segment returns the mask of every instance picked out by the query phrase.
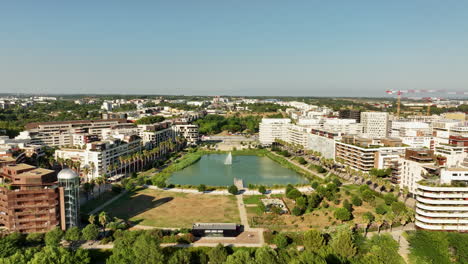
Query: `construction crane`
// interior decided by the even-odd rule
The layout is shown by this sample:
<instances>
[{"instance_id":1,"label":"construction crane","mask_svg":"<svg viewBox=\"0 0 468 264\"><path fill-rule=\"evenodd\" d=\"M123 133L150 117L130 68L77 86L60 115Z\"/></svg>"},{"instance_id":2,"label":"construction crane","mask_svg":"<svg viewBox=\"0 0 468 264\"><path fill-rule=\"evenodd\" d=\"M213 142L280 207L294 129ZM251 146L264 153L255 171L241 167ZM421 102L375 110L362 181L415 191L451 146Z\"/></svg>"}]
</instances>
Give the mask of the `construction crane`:
<instances>
[{"instance_id":1,"label":"construction crane","mask_svg":"<svg viewBox=\"0 0 468 264\"><path fill-rule=\"evenodd\" d=\"M411 89L409 90L386 90L387 95L388 94L396 94L397 96L397 119L399 119L400 115L401 107L401 103L402 95L405 94L429 93L444 93L450 95L468 95L468 91L459 91L437 90L421 90ZM417 100L421 99L430 102L434 101L433 100L439 99L441 98L424 97L422 98L417 98ZM431 104L429 104L427 110L427 115L430 115L430 110Z\"/></svg>"}]
</instances>

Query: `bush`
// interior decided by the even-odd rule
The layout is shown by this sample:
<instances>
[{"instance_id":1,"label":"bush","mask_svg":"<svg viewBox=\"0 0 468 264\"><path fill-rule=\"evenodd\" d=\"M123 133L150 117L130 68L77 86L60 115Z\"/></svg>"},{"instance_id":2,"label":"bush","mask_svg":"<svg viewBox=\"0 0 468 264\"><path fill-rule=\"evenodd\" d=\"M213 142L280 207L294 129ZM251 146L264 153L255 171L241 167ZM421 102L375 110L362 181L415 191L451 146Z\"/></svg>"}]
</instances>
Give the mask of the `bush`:
<instances>
[{"instance_id":1,"label":"bush","mask_svg":"<svg viewBox=\"0 0 468 264\"><path fill-rule=\"evenodd\" d=\"M260 186L258 189L258 190L261 194L265 194L267 191L265 187L266 186Z\"/></svg>"},{"instance_id":2,"label":"bush","mask_svg":"<svg viewBox=\"0 0 468 264\"><path fill-rule=\"evenodd\" d=\"M335 210L334 217L338 220L344 221L348 221L351 220L352 215L351 214L346 208L339 208Z\"/></svg>"},{"instance_id":3,"label":"bush","mask_svg":"<svg viewBox=\"0 0 468 264\"><path fill-rule=\"evenodd\" d=\"M345 208L350 212L354 211L353 210L353 208L351 202L350 204L348 200L344 200L343 204L343 208Z\"/></svg>"},{"instance_id":4,"label":"bush","mask_svg":"<svg viewBox=\"0 0 468 264\"><path fill-rule=\"evenodd\" d=\"M284 235L282 234L277 234L274 239L274 243L279 249L283 249L287 247L289 244L288 238Z\"/></svg>"},{"instance_id":5,"label":"bush","mask_svg":"<svg viewBox=\"0 0 468 264\"><path fill-rule=\"evenodd\" d=\"M289 191L286 195L287 198L295 200L296 199L302 196L302 194L298 189L294 188L293 189Z\"/></svg>"},{"instance_id":6,"label":"bush","mask_svg":"<svg viewBox=\"0 0 468 264\"><path fill-rule=\"evenodd\" d=\"M293 208L291 212L293 214L291 215L298 216L302 215L302 210L298 207L297 206Z\"/></svg>"},{"instance_id":7,"label":"bush","mask_svg":"<svg viewBox=\"0 0 468 264\"><path fill-rule=\"evenodd\" d=\"M307 162L303 157L299 157L297 160L299 164L303 165L307 164Z\"/></svg>"},{"instance_id":8,"label":"bush","mask_svg":"<svg viewBox=\"0 0 468 264\"><path fill-rule=\"evenodd\" d=\"M390 193L388 193L384 195L384 198L383 196L386 205L390 205L394 202L397 201L396 197L392 194Z\"/></svg>"},{"instance_id":9,"label":"bush","mask_svg":"<svg viewBox=\"0 0 468 264\"><path fill-rule=\"evenodd\" d=\"M372 191L368 189L369 190L365 190L362 194L362 199L367 202L375 201L374 200L375 198L373 193Z\"/></svg>"},{"instance_id":10,"label":"bush","mask_svg":"<svg viewBox=\"0 0 468 264\"><path fill-rule=\"evenodd\" d=\"M379 205L379 206L375 208L376 213L382 215L386 214L387 213L387 209L382 205Z\"/></svg>"},{"instance_id":11,"label":"bush","mask_svg":"<svg viewBox=\"0 0 468 264\"><path fill-rule=\"evenodd\" d=\"M199 192L205 192L207 188L206 189L206 185L202 184L200 184L197 189L198 189Z\"/></svg>"},{"instance_id":12,"label":"bush","mask_svg":"<svg viewBox=\"0 0 468 264\"><path fill-rule=\"evenodd\" d=\"M359 197L355 196L352 198L352 204L355 206L360 206L362 205L362 201Z\"/></svg>"},{"instance_id":13,"label":"bush","mask_svg":"<svg viewBox=\"0 0 468 264\"><path fill-rule=\"evenodd\" d=\"M314 190L315 189L319 186L319 183L316 181L315 181L313 182L312 182L311 186Z\"/></svg>"},{"instance_id":14,"label":"bush","mask_svg":"<svg viewBox=\"0 0 468 264\"><path fill-rule=\"evenodd\" d=\"M237 195L239 191L237 187L235 185L231 185L230 187L229 185L228 192L234 195Z\"/></svg>"}]
</instances>

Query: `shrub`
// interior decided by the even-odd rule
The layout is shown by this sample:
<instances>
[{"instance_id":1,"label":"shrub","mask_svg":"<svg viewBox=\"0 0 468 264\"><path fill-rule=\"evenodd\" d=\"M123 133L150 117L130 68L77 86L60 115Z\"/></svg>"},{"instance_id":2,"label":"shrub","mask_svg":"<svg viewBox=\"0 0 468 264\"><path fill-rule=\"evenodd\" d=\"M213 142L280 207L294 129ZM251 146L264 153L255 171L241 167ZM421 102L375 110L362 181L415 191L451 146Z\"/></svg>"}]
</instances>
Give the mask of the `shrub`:
<instances>
[{"instance_id":1,"label":"shrub","mask_svg":"<svg viewBox=\"0 0 468 264\"><path fill-rule=\"evenodd\" d=\"M355 206L360 206L362 205L362 201L359 197L355 196L352 198L352 204Z\"/></svg>"},{"instance_id":2,"label":"shrub","mask_svg":"<svg viewBox=\"0 0 468 264\"><path fill-rule=\"evenodd\" d=\"M367 202L370 202L374 200L375 199L374 195L372 191L368 189L369 190L365 190L362 194L362 199Z\"/></svg>"},{"instance_id":3,"label":"shrub","mask_svg":"<svg viewBox=\"0 0 468 264\"><path fill-rule=\"evenodd\" d=\"M302 210L298 207L297 206L293 208L291 212L293 214L291 215L298 216L302 215Z\"/></svg>"},{"instance_id":4,"label":"shrub","mask_svg":"<svg viewBox=\"0 0 468 264\"><path fill-rule=\"evenodd\" d=\"M390 205L397 200L395 196L393 195L394 194L388 193L384 195L384 198L383 196L386 205Z\"/></svg>"},{"instance_id":5,"label":"shrub","mask_svg":"<svg viewBox=\"0 0 468 264\"><path fill-rule=\"evenodd\" d=\"M289 191L286 195L287 198L295 200L296 199L302 196L302 194L298 189L294 188L293 189Z\"/></svg>"},{"instance_id":6,"label":"shrub","mask_svg":"<svg viewBox=\"0 0 468 264\"><path fill-rule=\"evenodd\" d=\"M375 208L376 213L382 215L386 214L387 213L387 209L382 205L379 205L379 206Z\"/></svg>"},{"instance_id":7,"label":"shrub","mask_svg":"<svg viewBox=\"0 0 468 264\"><path fill-rule=\"evenodd\" d=\"M351 216L352 216L350 212L345 208L339 208L335 210L334 217L338 220L344 221L348 221L351 220Z\"/></svg>"},{"instance_id":8,"label":"shrub","mask_svg":"<svg viewBox=\"0 0 468 264\"><path fill-rule=\"evenodd\" d=\"M258 189L258 190L261 194L265 194L267 191L265 187L266 186L260 186Z\"/></svg>"},{"instance_id":9,"label":"shrub","mask_svg":"<svg viewBox=\"0 0 468 264\"><path fill-rule=\"evenodd\" d=\"M315 189L319 186L319 183L316 181L315 181L313 182L312 182L311 186L314 190Z\"/></svg>"},{"instance_id":10,"label":"shrub","mask_svg":"<svg viewBox=\"0 0 468 264\"><path fill-rule=\"evenodd\" d=\"M274 242L278 248L282 249L287 247L289 243L288 238L284 235L283 234L279 234L275 236L274 241Z\"/></svg>"},{"instance_id":11,"label":"shrub","mask_svg":"<svg viewBox=\"0 0 468 264\"><path fill-rule=\"evenodd\" d=\"M303 165L307 164L307 162L303 157L299 157L297 160L299 164Z\"/></svg>"},{"instance_id":12,"label":"shrub","mask_svg":"<svg viewBox=\"0 0 468 264\"><path fill-rule=\"evenodd\" d=\"M344 200L343 205L344 209L345 208L350 212L354 211L353 210L351 202L350 204L348 200Z\"/></svg>"},{"instance_id":13,"label":"shrub","mask_svg":"<svg viewBox=\"0 0 468 264\"><path fill-rule=\"evenodd\" d=\"M237 195L239 191L238 192L238 188L234 185L231 185L230 187L229 185L228 192L234 195Z\"/></svg>"},{"instance_id":14,"label":"shrub","mask_svg":"<svg viewBox=\"0 0 468 264\"><path fill-rule=\"evenodd\" d=\"M205 192L207 188L206 189L206 185L202 184L200 184L197 189L198 189L199 192Z\"/></svg>"}]
</instances>

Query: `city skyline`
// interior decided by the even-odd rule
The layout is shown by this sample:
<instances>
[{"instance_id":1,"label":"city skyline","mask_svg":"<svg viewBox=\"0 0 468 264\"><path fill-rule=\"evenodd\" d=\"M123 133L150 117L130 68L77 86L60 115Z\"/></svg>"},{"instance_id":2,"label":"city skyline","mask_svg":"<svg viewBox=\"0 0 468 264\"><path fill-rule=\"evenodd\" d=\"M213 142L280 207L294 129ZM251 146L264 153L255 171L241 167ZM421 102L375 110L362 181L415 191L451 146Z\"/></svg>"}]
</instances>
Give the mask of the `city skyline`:
<instances>
[{"instance_id":1,"label":"city skyline","mask_svg":"<svg viewBox=\"0 0 468 264\"><path fill-rule=\"evenodd\" d=\"M231 4L207 1L200 3L175 4L171 3L114 4L96 3L79 4L45 2L37 3L6 3L0 12L0 22L4 26L0 44L0 92L48 94L142 94L279 96L357 96L384 97L387 89L442 89L465 91L468 82L466 70L468 36L466 30L468 23L464 16L468 7L466 3L445 4L423 1L380 3L361 1L357 3L342 3L298 2L294 5L273 1L244 4Z\"/></svg>"}]
</instances>

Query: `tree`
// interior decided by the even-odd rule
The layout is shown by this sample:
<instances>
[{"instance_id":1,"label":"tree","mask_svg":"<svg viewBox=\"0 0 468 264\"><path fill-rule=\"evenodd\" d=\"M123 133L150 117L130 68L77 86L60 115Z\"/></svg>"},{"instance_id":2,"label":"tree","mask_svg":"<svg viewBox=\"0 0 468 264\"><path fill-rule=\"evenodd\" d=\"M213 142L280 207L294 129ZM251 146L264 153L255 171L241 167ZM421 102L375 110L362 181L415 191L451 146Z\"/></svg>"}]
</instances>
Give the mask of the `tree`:
<instances>
[{"instance_id":1,"label":"tree","mask_svg":"<svg viewBox=\"0 0 468 264\"><path fill-rule=\"evenodd\" d=\"M370 190L365 190L362 194L362 199L367 202L369 203L370 202L374 201L375 198L373 192Z\"/></svg>"},{"instance_id":2,"label":"tree","mask_svg":"<svg viewBox=\"0 0 468 264\"><path fill-rule=\"evenodd\" d=\"M278 263L278 256L276 251L269 247L265 246L264 247L258 248L255 253L255 260L256 264L271 264Z\"/></svg>"},{"instance_id":3,"label":"tree","mask_svg":"<svg viewBox=\"0 0 468 264\"><path fill-rule=\"evenodd\" d=\"M308 197L307 201L308 203L308 207L309 211L311 211L316 208L320 203L322 200L322 199L318 194L314 193L309 196Z\"/></svg>"},{"instance_id":4,"label":"tree","mask_svg":"<svg viewBox=\"0 0 468 264\"><path fill-rule=\"evenodd\" d=\"M376 207L375 210L377 214L382 215L386 214L387 212L387 210L385 206L384 205L380 205Z\"/></svg>"},{"instance_id":5,"label":"tree","mask_svg":"<svg viewBox=\"0 0 468 264\"><path fill-rule=\"evenodd\" d=\"M343 208L347 209L350 213L351 211L352 213L353 209L352 205L347 199L343 201Z\"/></svg>"},{"instance_id":6,"label":"tree","mask_svg":"<svg viewBox=\"0 0 468 264\"><path fill-rule=\"evenodd\" d=\"M307 198L302 196L296 199L296 206L300 208L302 210L304 210L307 206Z\"/></svg>"},{"instance_id":7,"label":"tree","mask_svg":"<svg viewBox=\"0 0 468 264\"><path fill-rule=\"evenodd\" d=\"M274 239L274 243L278 248L282 249L287 247L289 243L288 239L285 235L281 234L277 234Z\"/></svg>"},{"instance_id":8,"label":"tree","mask_svg":"<svg viewBox=\"0 0 468 264\"><path fill-rule=\"evenodd\" d=\"M45 242L47 246L58 246L64 234L62 230L59 228L57 227L46 233L45 238Z\"/></svg>"},{"instance_id":9,"label":"tree","mask_svg":"<svg viewBox=\"0 0 468 264\"><path fill-rule=\"evenodd\" d=\"M191 258L192 258L191 254L192 253L185 249L178 249L169 259L168 264L190 264L192 263Z\"/></svg>"},{"instance_id":10,"label":"tree","mask_svg":"<svg viewBox=\"0 0 468 264\"><path fill-rule=\"evenodd\" d=\"M302 196L302 194L298 189L294 188L293 189L289 191L286 195L286 197L293 200L297 199L297 198Z\"/></svg>"},{"instance_id":11,"label":"tree","mask_svg":"<svg viewBox=\"0 0 468 264\"><path fill-rule=\"evenodd\" d=\"M98 227L94 224L88 224L82 231L82 235L83 239L88 240L95 240L98 238L99 232L99 231Z\"/></svg>"},{"instance_id":12,"label":"tree","mask_svg":"<svg viewBox=\"0 0 468 264\"><path fill-rule=\"evenodd\" d=\"M239 191L237 187L235 185L231 185L230 187L229 185L228 192L234 195L237 195Z\"/></svg>"},{"instance_id":13,"label":"tree","mask_svg":"<svg viewBox=\"0 0 468 264\"><path fill-rule=\"evenodd\" d=\"M363 263L374 263L397 264L404 264L405 262L402 257L398 254L399 244L388 234L381 235L375 235L370 239L366 241L366 245L369 251L363 258Z\"/></svg>"},{"instance_id":14,"label":"tree","mask_svg":"<svg viewBox=\"0 0 468 264\"><path fill-rule=\"evenodd\" d=\"M293 264L327 264L327 262L325 259L311 251L307 250L306 250L299 255L299 257L294 259L290 262L288 263Z\"/></svg>"},{"instance_id":15,"label":"tree","mask_svg":"<svg viewBox=\"0 0 468 264\"><path fill-rule=\"evenodd\" d=\"M401 202L393 202L391 206L392 210L395 214L400 215L406 212L407 212L407 208L405 204Z\"/></svg>"},{"instance_id":16,"label":"tree","mask_svg":"<svg viewBox=\"0 0 468 264\"><path fill-rule=\"evenodd\" d=\"M106 225L107 224L109 219L106 212L104 211L100 212L100 213L98 217L98 220L102 227L102 230L105 231Z\"/></svg>"},{"instance_id":17,"label":"tree","mask_svg":"<svg viewBox=\"0 0 468 264\"><path fill-rule=\"evenodd\" d=\"M250 254L247 250L238 250L233 253L233 254L228 256L226 261L225 264L254 264L254 262L251 255Z\"/></svg>"},{"instance_id":18,"label":"tree","mask_svg":"<svg viewBox=\"0 0 468 264\"><path fill-rule=\"evenodd\" d=\"M259 186L258 190L261 194L265 194L267 191L265 187L266 186L260 185L262 186Z\"/></svg>"},{"instance_id":19,"label":"tree","mask_svg":"<svg viewBox=\"0 0 468 264\"><path fill-rule=\"evenodd\" d=\"M44 238L44 233L28 233L28 235L26 237L26 242L32 244L39 244L43 242Z\"/></svg>"},{"instance_id":20,"label":"tree","mask_svg":"<svg viewBox=\"0 0 468 264\"><path fill-rule=\"evenodd\" d=\"M94 214L90 214L92 215L89 215L88 220L89 223L91 224L95 224L95 222L96 218Z\"/></svg>"},{"instance_id":21,"label":"tree","mask_svg":"<svg viewBox=\"0 0 468 264\"><path fill-rule=\"evenodd\" d=\"M81 234L80 229L77 227L75 226L68 229L65 234L65 240L70 241L76 241L80 240Z\"/></svg>"},{"instance_id":22,"label":"tree","mask_svg":"<svg viewBox=\"0 0 468 264\"><path fill-rule=\"evenodd\" d=\"M321 233L318 230L312 229L306 232L305 231L303 238L303 242L305 249L309 250L313 252L318 252L324 245L325 247L325 240Z\"/></svg>"},{"instance_id":23,"label":"tree","mask_svg":"<svg viewBox=\"0 0 468 264\"><path fill-rule=\"evenodd\" d=\"M303 165L307 164L307 162L303 157L299 157L297 160L299 164Z\"/></svg>"},{"instance_id":24,"label":"tree","mask_svg":"<svg viewBox=\"0 0 468 264\"><path fill-rule=\"evenodd\" d=\"M343 222L351 220L351 216L352 216L350 212L345 208L339 208L335 210L334 214L335 218L342 221Z\"/></svg>"},{"instance_id":25,"label":"tree","mask_svg":"<svg viewBox=\"0 0 468 264\"><path fill-rule=\"evenodd\" d=\"M367 213L364 213L362 217L366 224L365 231L365 236L366 238L367 234L369 228L375 219L374 215L370 212L365 212Z\"/></svg>"},{"instance_id":26,"label":"tree","mask_svg":"<svg viewBox=\"0 0 468 264\"><path fill-rule=\"evenodd\" d=\"M291 210L291 214L295 216L299 216L302 215L303 211L298 207L296 206Z\"/></svg>"},{"instance_id":27,"label":"tree","mask_svg":"<svg viewBox=\"0 0 468 264\"><path fill-rule=\"evenodd\" d=\"M384 195L384 200L386 205L390 205L397 200L395 196L391 193L388 193Z\"/></svg>"},{"instance_id":28,"label":"tree","mask_svg":"<svg viewBox=\"0 0 468 264\"><path fill-rule=\"evenodd\" d=\"M29 263L32 264L55 263L66 264L72 264L76 263L85 264L90 263L90 258L87 250L79 249L74 253L62 247L46 246L40 252L36 253Z\"/></svg>"},{"instance_id":29,"label":"tree","mask_svg":"<svg viewBox=\"0 0 468 264\"><path fill-rule=\"evenodd\" d=\"M221 264L225 262L227 258L228 254L227 250L226 249L223 245L219 244L217 246L211 249L208 253L209 259L209 263L217 264Z\"/></svg>"},{"instance_id":30,"label":"tree","mask_svg":"<svg viewBox=\"0 0 468 264\"><path fill-rule=\"evenodd\" d=\"M330 244L330 246L337 256L338 256L343 260L347 260L356 255L357 251L353 241L353 237L351 232L349 229L343 228L333 235Z\"/></svg>"},{"instance_id":31,"label":"tree","mask_svg":"<svg viewBox=\"0 0 468 264\"><path fill-rule=\"evenodd\" d=\"M206 185L202 184L201 183L198 187L198 191L201 192L205 192L206 190Z\"/></svg>"},{"instance_id":32,"label":"tree","mask_svg":"<svg viewBox=\"0 0 468 264\"><path fill-rule=\"evenodd\" d=\"M20 250L21 246L21 235L18 233L14 233L2 238L0 238L0 259L10 256L14 254Z\"/></svg>"},{"instance_id":33,"label":"tree","mask_svg":"<svg viewBox=\"0 0 468 264\"><path fill-rule=\"evenodd\" d=\"M362 200L357 196L353 196L352 199L352 201L351 201L354 206L361 206L362 204Z\"/></svg>"}]
</instances>

